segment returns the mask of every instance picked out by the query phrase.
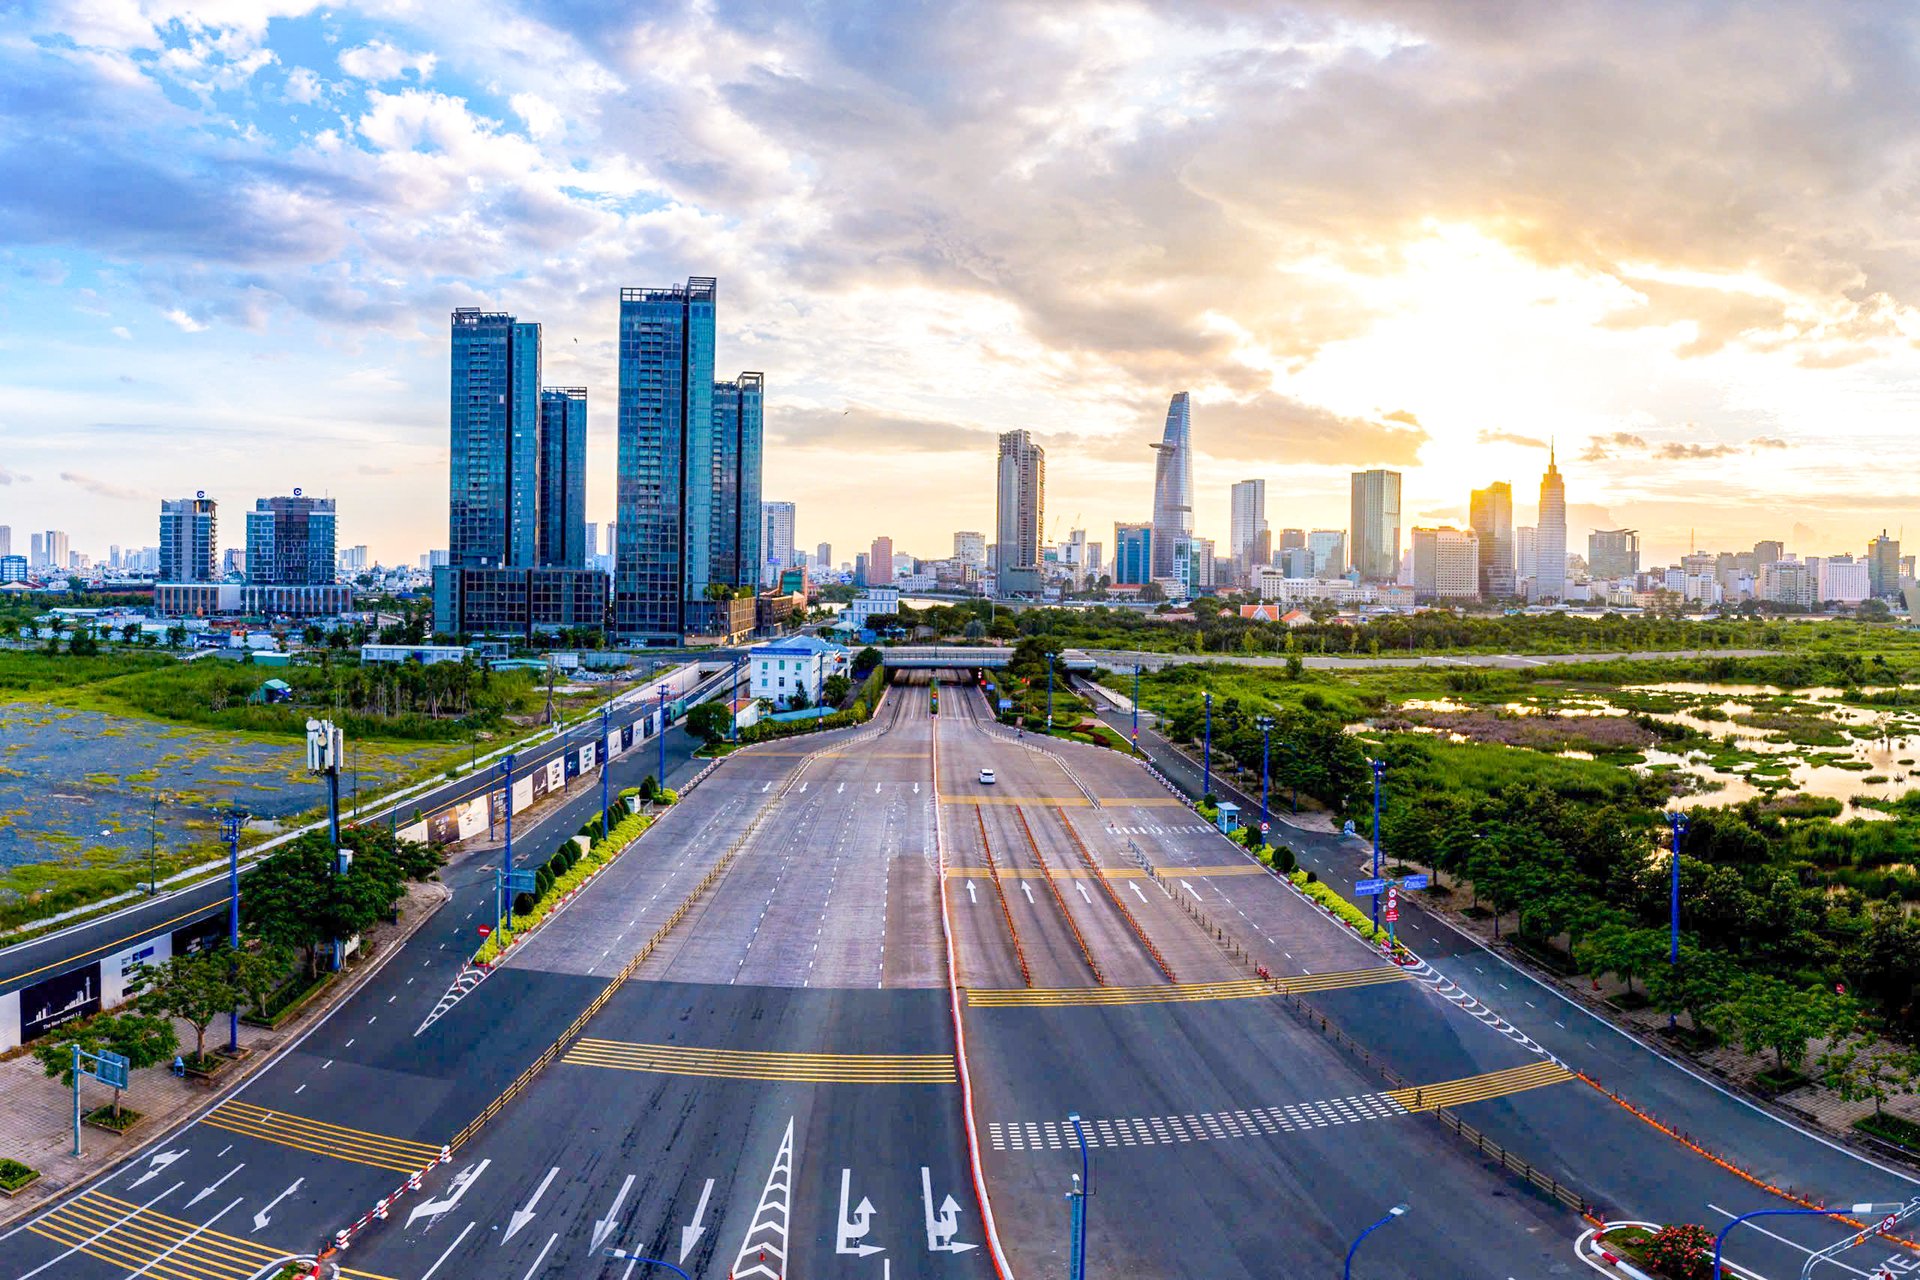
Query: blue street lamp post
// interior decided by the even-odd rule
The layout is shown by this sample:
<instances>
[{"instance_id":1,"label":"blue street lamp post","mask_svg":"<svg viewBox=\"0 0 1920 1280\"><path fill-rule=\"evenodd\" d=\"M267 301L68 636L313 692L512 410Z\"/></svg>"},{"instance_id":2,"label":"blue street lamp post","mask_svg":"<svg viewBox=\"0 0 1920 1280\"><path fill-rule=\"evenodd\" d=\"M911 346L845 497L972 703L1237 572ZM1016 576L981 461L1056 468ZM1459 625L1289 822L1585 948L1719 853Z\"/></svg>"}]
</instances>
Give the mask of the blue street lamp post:
<instances>
[{"instance_id":1,"label":"blue street lamp post","mask_svg":"<svg viewBox=\"0 0 1920 1280\"><path fill-rule=\"evenodd\" d=\"M1048 734L1051 733L1053 725L1053 695L1054 673L1054 655L1050 652L1047 656L1047 675L1048 679L1046 725Z\"/></svg>"},{"instance_id":2,"label":"blue street lamp post","mask_svg":"<svg viewBox=\"0 0 1920 1280\"><path fill-rule=\"evenodd\" d=\"M1385 768L1384 761L1376 760L1371 762L1374 781L1373 794L1372 878L1379 879L1381 871L1380 814L1381 783ZM1377 931L1379 923L1380 895L1375 893L1372 897L1372 921Z\"/></svg>"},{"instance_id":3,"label":"blue street lamp post","mask_svg":"<svg viewBox=\"0 0 1920 1280\"><path fill-rule=\"evenodd\" d=\"M1722 1249L1725 1238L1737 1226L1751 1219L1769 1216L1811 1216L1834 1217L1843 1211L1838 1207L1826 1209L1790 1208L1771 1208L1754 1211L1734 1217L1721 1230L1715 1238L1712 1270L1708 1274L1717 1277L1722 1275ZM1855 1203L1846 1210L1857 1215L1897 1212L1905 1206L1898 1203L1881 1204L1869 1203Z\"/></svg>"},{"instance_id":4,"label":"blue street lamp post","mask_svg":"<svg viewBox=\"0 0 1920 1280\"><path fill-rule=\"evenodd\" d=\"M1270 734L1274 723L1270 716L1260 716L1255 721L1262 734L1261 826L1263 840L1269 824L1269 806L1268 802L1270 779Z\"/></svg>"},{"instance_id":5,"label":"blue street lamp post","mask_svg":"<svg viewBox=\"0 0 1920 1280\"><path fill-rule=\"evenodd\" d=\"M611 821L610 816L609 775L611 758L609 749L611 700L602 707L600 722L600 732L598 748L596 753L600 767L601 795L600 813L603 838L608 833Z\"/></svg>"},{"instance_id":6,"label":"blue street lamp post","mask_svg":"<svg viewBox=\"0 0 1920 1280\"><path fill-rule=\"evenodd\" d=\"M514 753L510 751L504 757L501 767L505 782L503 863L499 915L503 921L511 919L511 899L507 881L513 873L512 830Z\"/></svg>"},{"instance_id":7,"label":"blue street lamp post","mask_svg":"<svg viewBox=\"0 0 1920 1280\"><path fill-rule=\"evenodd\" d=\"M228 844L230 856L229 877L229 945L232 954L236 957L240 944L240 894L239 859L241 830L250 815L235 806L221 815L222 833ZM238 1053L238 1006L230 1012L230 1028L229 1051Z\"/></svg>"},{"instance_id":8,"label":"blue street lamp post","mask_svg":"<svg viewBox=\"0 0 1920 1280\"><path fill-rule=\"evenodd\" d=\"M1203 700L1205 719L1203 753L1203 803L1207 796L1211 794L1211 692L1204 692Z\"/></svg>"},{"instance_id":9,"label":"blue street lamp post","mask_svg":"<svg viewBox=\"0 0 1920 1280\"><path fill-rule=\"evenodd\" d=\"M1347 1252L1343 1268L1343 1280L1351 1280L1352 1273L1351 1268L1353 1259L1362 1241L1374 1231L1408 1212L1409 1205L1402 1203L1391 1208L1385 1216L1365 1228L1355 1239Z\"/></svg>"},{"instance_id":10,"label":"blue street lamp post","mask_svg":"<svg viewBox=\"0 0 1920 1280\"><path fill-rule=\"evenodd\" d=\"M1084 1280L1086 1268L1086 1235L1087 1213L1086 1199L1090 1191L1090 1167L1088 1152L1080 1117L1077 1113L1070 1113L1068 1119L1074 1129L1082 1157L1082 1170L1067 1198L1070 1206L1070 1229L1069 1280Z\"/></svg>"},{"instance_id":11,"label":"blue street lamp post","mask_svg":"<svg viewBox=\"0 0 1920 1280\"><path fill-rule=\"evenodd\" d=\"M734 710L737 700L741 659L736 655L733 660L733 667L728 694L729 726L729 741L737 742L738 727Z\"/></svg>"},{"instance_id":12,"label":"blue street lamp post","mask_svg":"<svg viewBox=\"0 0 1920 1280\"><path fill-rule=\"evenodd\" d=\"M1135 663L1133 667L1132 726L1132 740L1135 753L1139 752L1139 684L1141 669L1141 664Z\"/></svg>"},{"instance_id":13,"label":"blue street lamp post","mask_svg":"<svg viewBox=\"0 0 1920 1280\"><path fill-rule=\"evenodd\" d=\"M1672 834L1672 846L1670 864L1670 943L1669 960L1670 966L1677 966L1679 958L1680 864L1682 844L1688 825L1684 814L1675 810L1668 813ZM1670 1011L1669 1028L1677 1026L1677 1015Z\"/></svg>"},{"instance_id":14,"label":"blue street lamp post","mask_svg":"<svg viewBox=\"0 0 1920 1280\"><path fill-rule=\"evenodd\" d=\"M658 691L658 785L663 789L666 785L666 739L667 717L667 692L663 685Z\"/></svg>"}]
</instances>

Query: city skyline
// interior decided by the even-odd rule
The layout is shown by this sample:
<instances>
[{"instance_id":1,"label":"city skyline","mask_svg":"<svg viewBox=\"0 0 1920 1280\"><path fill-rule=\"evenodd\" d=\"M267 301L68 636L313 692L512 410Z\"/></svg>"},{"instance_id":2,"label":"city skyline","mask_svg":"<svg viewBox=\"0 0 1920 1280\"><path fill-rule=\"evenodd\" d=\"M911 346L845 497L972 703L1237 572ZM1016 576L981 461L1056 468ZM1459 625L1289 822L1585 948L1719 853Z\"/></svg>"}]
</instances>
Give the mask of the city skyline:
<instances>
[{"instance_id":1,"label":"city skyline","mask_svg":"<svg viewBox=\"0 0 1920 1280\"><path fill-rule=\"evenodd\" d=\"M1889 87L1781 75L1739 97L1693 90L1742 73L1729 49L1876 48L1913 33L1913 21L1805 9L1767 24L1743 14L1646 15L1671 57L1657 62L1586 8L1554 15L1308 5L1271 13L1141 6L1117 29L1068 6L1041 39L1012 40L1018 69L957 64L927 77L961 19L917 23L881 10L845 40L796 16L658 15L686 75L656 69L620 22L527 17L508 41L494 19L290 3L269 6L21 7L4 19L10 204L0 215L0 436L0 520L22 530L60 524L82 548L144 541L153 503L185 493L306 492L340 497L379 560L406 563L441 543L446 514L417 499L445 473L443 315L455 305L541 317L549 382L589 389L591 449L610 457L617 372L603 298L624 280L725 276L738 305L719 336L739 367L782 370L766 406L769 479L811 515L799 538L857 547L886 527L901 547L934 554L954 529L991 525L991 485L960 482L1000 431L1026 426L1050 456L1050 507L1094 531L1151 511L1142 451L1172 390L1192 389L1196 533L1227 543L1227 486L1253 476L1297 496L1289 525L1339 524L1347 472L1387 466L1405 474L1408 524L1467 523L1466 493L1496 478L1529 490L1543 443L1557 436L1578 496L1568 530L1635 527L1654 561L1699 543L1739 545L1805 525L1807 545L1858 548L1920 499L1879 479L1920 462L1905 422L1915 296L1876 195ZM1861 164L1823 167L1781 132L1790 120L1844 121ZM1554 68L1578 68L1590 89L1577 108L1553 107ZM1081 191L1130 211L1109 221L1057 215ZM611 473L590 479L586 515L614 521ZM1323 218L1271 198L1271 182L1310 187ZM1354 129L1358 156L1321 150L1333 118ZM1745 221L1718 217L1736 192L1771 202ZM1268 159L1257 174L1231 161L1256 133ZM1581 154L1563 165L1568 109L1580 113ZM1508 166L1476 165L1497 121ZM1009 37L1014 17L996 13L969 40ZM1632 106L1655 96L1669 105L1656 129ZM1012 69L1018 96L983 91Z\"/></svg>"}]
</instances>

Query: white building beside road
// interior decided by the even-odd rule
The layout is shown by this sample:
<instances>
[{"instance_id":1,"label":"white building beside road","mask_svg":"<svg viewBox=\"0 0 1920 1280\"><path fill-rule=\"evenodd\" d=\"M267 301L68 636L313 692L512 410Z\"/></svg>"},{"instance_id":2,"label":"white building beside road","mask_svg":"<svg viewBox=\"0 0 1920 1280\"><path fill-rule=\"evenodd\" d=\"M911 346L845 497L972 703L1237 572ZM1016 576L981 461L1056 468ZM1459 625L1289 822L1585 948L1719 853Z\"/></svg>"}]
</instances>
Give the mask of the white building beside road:
<instances>
[{"instance_id":1,"label":"white building beside road","mask_svg":"<svg viewBox=\"0 0 1920 1280\"><path fill-rule=\"evenodd\" d=\"M901 592L897 587L869 587L851 602L846 611L847 624L857 630L868 629L868 619L874 616L898 614Z\"/></svg>"},{"instance_id":2,"label":"white building beside road","mask_svg":"<svg viewBox=\"0 0 1920 1280\"><path fill-rule=\"evenodd\" d=\"M791 702L795 693L804 691L806 705L818 705L826 679L836 674L848 674L852 658L848 649L808 636L801 635L754 647L748 651L750 697L765 698L782 707Z\"/></svg>"}]
</instances>

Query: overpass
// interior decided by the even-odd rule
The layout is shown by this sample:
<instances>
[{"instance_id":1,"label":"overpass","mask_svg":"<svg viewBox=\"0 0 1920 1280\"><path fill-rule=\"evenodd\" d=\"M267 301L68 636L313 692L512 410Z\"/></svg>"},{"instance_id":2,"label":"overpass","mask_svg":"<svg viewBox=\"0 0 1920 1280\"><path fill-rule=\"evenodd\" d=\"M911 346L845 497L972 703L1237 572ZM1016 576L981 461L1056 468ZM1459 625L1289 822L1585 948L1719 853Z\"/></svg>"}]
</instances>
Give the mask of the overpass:
<instances>
[{"instance_id":1,"label":"overpass","mask_svg":"<svg viewBox=\"0 0 1920 1280\"><path fill-rule=\"evenodd\" d=\"M1005 668L1010 660L1014 649L1003 646L897 646L881 650L884 665L891 669ZM1060 664L1064 669L1074 671L1092 671L1099 665L1088 653L1077 649L1065 649L1060 652Z\"/></svg>"}]
</instances>

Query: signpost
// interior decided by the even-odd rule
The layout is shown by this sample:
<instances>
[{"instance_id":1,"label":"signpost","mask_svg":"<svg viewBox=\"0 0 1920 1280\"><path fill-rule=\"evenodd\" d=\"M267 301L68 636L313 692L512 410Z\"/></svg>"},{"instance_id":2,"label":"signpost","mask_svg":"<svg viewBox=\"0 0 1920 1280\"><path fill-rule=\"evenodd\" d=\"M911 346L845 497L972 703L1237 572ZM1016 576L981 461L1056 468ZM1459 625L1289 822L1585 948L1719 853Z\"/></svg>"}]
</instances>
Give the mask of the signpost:
<instances>
[{"instance_id":1,"label":"signpost","mask_svg":"<svg viewBox=\"0 0 1920 1280\"><path fill-rule=\"evenodd\" d=\"M1379 895L1389 882L1384 879L1364 879L1355 882L1354 889L1355 896L1370 896Z\"/></svg>"},{"instance_id":2,"label":"signpost","mask_svg":"<svg viewBox=\"0 0 1920 1280\"><path fill-rule=\"evenodd\" d=\"M504 937L507 924L511 917L509 906L515 894L523 892L531 893L537 890L536 872L530 871L505 871L496 869L495 874L499 889L497 896L497 927ZM481 925L481 937L488 935L487 926Z\"/></svg>"},{"instance_id":3,"label":"signpost","mask_svg":"<svg viewBox=\"0 0 1920 1280\"><path fill-rule=\"evenodd\" d=\"M82 1076L91 1076L110 1088L121 1090L128 1088L130 1063L126 1057L109 1051L96 1054L86 1051L77 1043L73 1045L73 1114L74 1150L75 1157L81 1156L81 1128L80 1081Z\"/></svg>"}]
</instances>

